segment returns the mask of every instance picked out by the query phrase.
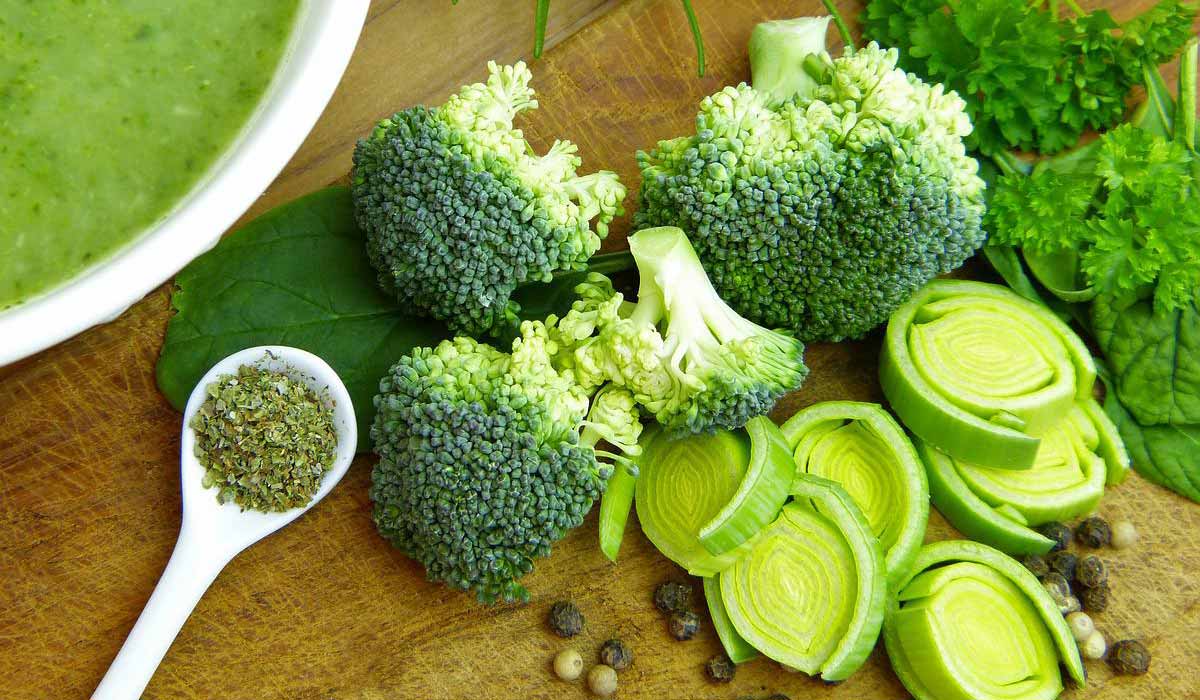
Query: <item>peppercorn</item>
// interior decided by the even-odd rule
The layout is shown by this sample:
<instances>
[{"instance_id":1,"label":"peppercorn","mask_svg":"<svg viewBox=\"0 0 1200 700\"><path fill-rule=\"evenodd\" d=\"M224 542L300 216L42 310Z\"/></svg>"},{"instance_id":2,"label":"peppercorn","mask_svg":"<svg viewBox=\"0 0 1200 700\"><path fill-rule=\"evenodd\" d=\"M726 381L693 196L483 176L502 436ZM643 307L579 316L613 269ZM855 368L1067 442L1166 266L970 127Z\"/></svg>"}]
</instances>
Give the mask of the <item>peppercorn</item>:
<instances>
[{"instance_id":1,"label":"peppercorn","mask_svg":"<svg viewBox=\"0 0 1200 700\"><path fill-rule=\"evenodd\" d=\"M575 636L582 631L584 624L584 619L578 608L572 603L564 601L558 601L551 606L548 621L551 630L560 637L567 638Z\"/></svg>"},{"instance_id":2,"label":"peppercorn","mask_svg":"<svg viewBox=\"0 0 1200 700\"><path fill-rule=\"evenodd\" d=\"M766 700L792 700L788 695L781 693L776 693L767 697Z\"/></svg>"},{"instance_id":3,"label":"peppercorn","mask_svg":"<svg viewBox=\"0 0 1200 700\"><path fill-rule=\"evenodd\" d=\"M1064 615L1064 616L1082 610L1082 605L1080 599L1074 595L1068 595L1061 601L1057 601L1060 613Z\"/></svg>"},{"instance_id":4,"label":"peppercorn","mask_svg":"<svg viewBox=\"0 0 1200 700\"><path fill-rule=\"evenodd\" d=\"M1093 588L1107 583L1108 577L1107 567L1102 559L1095 555L1088 555L1080 559L1076 568L1075 579L1082 587Z\"/></svg>"},{"instance_id":5,"label":"peppercorn","mask_svg":"<svg viewBox=\"0 0 1200 700\"><path fill-rule=\"evenodd\" d=\"M593 667L589 672L587 679L590 690L595 694L599 696L606 697L611 695L617 691L617 675L614 669L606 665L601 664Z\"/></svg>"},{"instance_id":6,"label":"peppercorn","mask_svg":"<svg viewBox=\"0 0 1200 700\"><path fill-rule=\"evenodd\" d=\"M677 611L672 613L668 621L668 628L672 637L679 641L684 641L689 640L694 636L698 629L699 625L699 618L694 612L688 611Z\"/></svg>"},{"instance_id":7,"label":"peppercorn","mask_svg":"<svg viewBox=\"0 0 1200 700\"><path fill-rule=\"evenodd\" d=\"M654 594L654 604L663 613L690 611L692 607L691 601L693 592L691 586L675 581L667 581L657 587Z\"/></svg>"},{"instance_id":8,"label":"peppercorn","mask_svg":"<svg viewBox=\"0 0 1200 700\"><path fill-rule=\"evenodd\" d=\"M705 664L705 672L709 680L716 683L727 683L732 681L736 672L736 667L726 654L719 654L710 658Z\"/></svg>"},{"instance_id":9,"label":"peppercorn","mask_svg":"<svg viewBox=\"0 0 1200 700\"><path fill-rule=\"evenodd\" d=\"M1078 559L1075 555L1065 551L1059 551L1051 554L1047 559L1047 563L1051 571L1061 575L1068 581L1075 579L1075 572L1077 565Z\"/></svg>"},{"instance_id":10,"label":"peppercorn","mask_svg":"<svg viewBox=\"0 0 1200 700\"><path fill-rule=\"evenodd\" d=\"M1108 607L1110 595L1110 589L1107 583L1090 588L1083 588L1080 594L1080 600L1083 610L1090 612L1103 612Z\"/></svg>"},{"instance_id":11,"label":"peppercorn","mask_svg":"<svg viewBox=\"0 0 1200 700\"><path fill-rule=\"evenodd\" d=\"M1020 560L1023 566L1037 577L1040 578L1051 572L1045 558L1039 555L1027 555Z\"/></svg>"},{"instance_id":12,"label":"peppercorn","mask_svg":"<svg viewBox=\"0 0 1200 700\"><path fill-rule=\"evenodd\" d=\"M1101 631L1095 630L1083 643L1080 650L1083 656L1089 659L1096 660L1104 658L1107 651L1107 646L1106 641Z\"/></svg>"},{"instance_id":13,"label":"peppercorn","mask_svg":"<svg viewBox=\"0 0 1200 700\"><path fill-rule=\"evenodd\" d=\"M556 655L553 665L556 675L563 680L568 681L574 681L581 675L583 667L583 661L581 656L576 650L568 648L561 651Z\"/></svg>"},{"instance_id":14,"label":"peppercorn","mask_svg":"<svg viewBox=\"0 0 1200 700\"><path fill-rule=\"evenodd\" d=\"M1050 551L1055 552L1062 550L1070 546L1072 539L1072 533L1069 527L1060 522L1054 521L1042 525L1037 528L1037 532L1047 538L1053 541L1054 543Z\"/></svg>"},{"instance_id":15,"label":"peppercorn","mask_svg":"<svg viewBox=\"0 0 1200 700\"><path fill-rule=\"evenodd\" d=\"M1072 594L1072 590L1069 582L1064 576L1056 572L1052 572L1041 578L1041 582L1046 589L1056 601L1063 599Z\"/></svg>"},{"instance_id":16,"label":"peppercorn","mask_svg":"<svg viewBox=\"0 0 1200 700\"><path fill-rule=\"evenodd\" d=\"M1097 516L1086 518L1076 529L1075 536L1083 545L1094 548L1106 546L1111 542L1111 530L1109 525L1104 519Z\"/></svg>"},{"instance_id":17,"label":"peppercorn","mask_svg":"<svg viewBox=\"0 0 1200 700\"><path fill-rule=\"evenodd\" d=\"M1141 675L1147 673L1149 669L1151 658L1150 652L1142 643L1136 640L1122 640L1112 645L1107 661L1115 673L1125 675Z\"/></svg>"},{"instance_id":18,"label":"peppercorn","mask_svg":"<svg viewBox=\"0 0 1200 700\"><path fill-rule=\"evenodd\" d=\"M1084 642L1095 630L1094 622L1088 614L1083 612L1072 612L1065 617L1074 639L1079 643Z\"/></svg>"},{"instance_id":19,"label":"peppercorn","mask_svg":"<svg viewBox=\"0 0 1200 700\"><path fill-rule=\"evenodd\" d=\"M632 653L624 643L617 639L610 639L603 643L600 649L599 656L602 663L618 671L627 669L632 664Z\"/></svg>"},{"instance_id":20,"label":"peppercorn","mask_svg":"<svg viewBox=\"0 0 1200 700\"><path fill-rule=\"evenodd\" d=\"M1121 549L1131 548L1138 541L1138 533L1133 523L1127 520L1118 521L1112 525L1111 534L1111 543L1114 548Z\"/></svg>"}]
</instances>

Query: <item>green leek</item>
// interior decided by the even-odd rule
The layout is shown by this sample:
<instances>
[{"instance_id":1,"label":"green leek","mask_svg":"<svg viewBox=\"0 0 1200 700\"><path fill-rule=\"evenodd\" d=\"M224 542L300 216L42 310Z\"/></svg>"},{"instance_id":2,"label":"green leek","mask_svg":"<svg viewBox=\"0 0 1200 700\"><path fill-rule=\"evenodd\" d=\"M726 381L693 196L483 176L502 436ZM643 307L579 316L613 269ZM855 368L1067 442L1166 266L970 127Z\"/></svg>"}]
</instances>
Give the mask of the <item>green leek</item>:
<instances>
[{"instance_id":1,"label":"green leek","mask_svg":"<svg viewBox=\"0 0 1200 700\"><path fill-rule=\"evenodd\" d=\"M929 489L923 464L907 435L891 416L878 404L837 401L817 404L797 413L783 425L782 430L793 450L798 473L808 473L835 481L842 485L862 511L884 552L889 583L893 583L907 572L923 541L929 512Z\"/></svg>"},{"instance_id":2,"label":"green leek","mask_svg":"<svg viewBox=\"0 0 1200 700\"><path fill-rule=\"evenodd\" d=\"M695 576L713 576L734 563L748 542L776 517L787 496L795 468L787 443L777 427L765 416L752 419L743 430L674 438L661 431L650 437L638 462L640 475L636 482L635 501L643 531L660 552Z\"/></svg>"},{"instance_id":3,"label":"green leek","mask_svg":"<svg viewBox=\"0 0 1200 700\"><path fill-rule=\"evenodd\" d=\"M751 546L737 562L720 574L721 599L734 628L747 642L763 654L787 666L831 682L845 679L864 663L880 632L887 590L883 552L865 516L844 489L835 482L812 475L798 474L792 483L793 501L784 506L778 518L753 540Z\"/></svg>"},{"instance_id":4,"label":"green leek","mask_svg":"<svg viewBox=\"0 0 1200 700\"><path fill-rule=\"evenodd\" d=\"M1051 596L1031 573L1014 560L987 545L965 541L942 541L925 546L918 554L913 568L901 583L900 592L888 605L883 634L888 654L897 676L916 700L1053 700L1064 689L1058 664L1062 663L1078 685L1085 685L1081 656L1069 629Z\"/></svg>"},{"instance_id":5,"label":"green leek","mask_svg":"<svg viewBox=\"0 0 1200 700\"><path fill-rule=\"evenodd\" d=\"M721 597L721 590L718 576L711 576L703 579L703 588L713 627L728 657L736 664L742 663L758 656L758 652L738 633L728 615Z\"/></svg>"},{"instance_id":6,"label":"green leek","mask_svg":"<svg viewBox=\"0 0 1200 700\"><path fill-rule=\"evenodd\" d=\"M1055 314L999 285L959 280L933 280L890 318L880 364L880 376L885 395L904 424L922 440L964 462L1002 469L1030 469L1035 461L1041 436L1061 420L1076 402L1090 398L1096 374L1094 362L1082 340Z\"/></svg>"},{"instance_id":7,"label":"green leek","mask_svg":"<svg viewBox=\"0 0 1200 700\"><path fill-rule=\"evenodd\" d=\"M933 501L949 522L966 535L1010 554L1038 554L1047 552L1053 543L1030 528L1047 522L1072 520L1093 510L1102 496L1106 483L1116 483L1123 479L1130 464L1115 428L1094 400L1089 399L1072 408L1068 416L1044 435L1033 468L1022 471L988 468L956 460L924 443L918 442L918 450L926 464Z\"/></svg>"}]
</instances>

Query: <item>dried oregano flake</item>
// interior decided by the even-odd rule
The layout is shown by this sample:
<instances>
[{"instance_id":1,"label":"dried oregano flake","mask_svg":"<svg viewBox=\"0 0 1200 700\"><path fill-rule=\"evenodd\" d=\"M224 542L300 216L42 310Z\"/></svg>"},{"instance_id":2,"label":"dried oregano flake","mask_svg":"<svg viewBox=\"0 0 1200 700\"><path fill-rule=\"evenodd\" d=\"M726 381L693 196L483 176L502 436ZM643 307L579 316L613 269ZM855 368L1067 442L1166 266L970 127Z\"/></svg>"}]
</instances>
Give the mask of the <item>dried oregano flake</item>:
<instances>
[{"instance_id":1,"label":"dried oregano flake","mask_svg":"<svg viewBox=\"0 0 1200 700\"><path fill-rule=\"evenodd\" d=\"M318 489L324 475L331 467L336 453L337 437L332 409L307 385L284 374L245 364L234 374L220 376L206 388L207 397L189 424L195 435L195 454L205 471L202 486L216 489L219 503L234 502L244 509L279 512L307 505Z\"/></svg>"}]
</instances>

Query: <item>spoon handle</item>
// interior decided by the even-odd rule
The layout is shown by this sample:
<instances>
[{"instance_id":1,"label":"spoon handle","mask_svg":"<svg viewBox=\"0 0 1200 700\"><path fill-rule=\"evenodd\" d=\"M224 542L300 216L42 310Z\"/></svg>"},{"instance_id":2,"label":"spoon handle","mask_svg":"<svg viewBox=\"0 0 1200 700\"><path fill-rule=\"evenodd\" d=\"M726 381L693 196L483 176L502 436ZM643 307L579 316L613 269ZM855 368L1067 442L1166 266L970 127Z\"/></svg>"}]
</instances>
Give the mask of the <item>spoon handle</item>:
<instances>
[{"instance_id":1,"label":"spoon handle","mask_svg":"<svg viewBox=\"0 0 1200 700\"><path fill-rule=\"evenodd\" d=\"M206 590L235 552L229 554L189 536L188 527L184 524L171 557L152 594L118 654L92 696L92 700L138 700L179 631Z\"/></svg>"}]
</instances>

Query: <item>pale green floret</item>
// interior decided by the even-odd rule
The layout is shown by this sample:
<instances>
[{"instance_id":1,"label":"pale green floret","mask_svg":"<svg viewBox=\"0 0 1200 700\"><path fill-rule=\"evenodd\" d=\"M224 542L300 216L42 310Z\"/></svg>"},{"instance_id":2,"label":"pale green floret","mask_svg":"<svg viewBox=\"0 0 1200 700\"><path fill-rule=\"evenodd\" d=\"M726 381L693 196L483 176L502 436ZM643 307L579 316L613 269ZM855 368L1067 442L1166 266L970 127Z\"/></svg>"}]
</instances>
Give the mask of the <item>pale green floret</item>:
<instances>
[{"instance_id":1,"label":"pale green floret","mask_svg":"<svg viewBox=\"0 0 1200 700\"><path fill-rule=\"evenodd\" d=\"M483 602L528 600L528 593L518 580L532 569L534 559L550 554L551 545L580 523L602 491L613 467L597 457L623 458L594 449L601 438L634 454L641 427L636 407L626 391L605 389L589 404L589 391L575 382L572 373L557 370L553 359L559 348L542 322L525 322L509 354L462 336L430 348L418 348L400 360L381 382L371 435L380 459L372 474L373 517L382 536L425 566L429 578L462 590L473 590Z\"/></svg>"},{"instance_id":2,"label":"pale green floret","mask_svg":"<svg viewBox=\"0 0 1200 700\"><path fill-rule=\"evenodd\" d=\"M382 286L410 309L446 321L452 330L469 333L498 332L516 325L519 306L510 298L517 287L529 282L549 282L555 274L586 269L587 260L598 250L611 220L620 213L625 190L614 173L603 171L582 176L575 173L581 162L572 143L557 140L545 155L536 155L512 121L519 112L538 107L529 83L532 76L523 63L502 67L490 62L488 82L465 86L438 108L412 107L384 120L355 149L352 185L357 221L367 235L368 251Z\"/></svg>"},{"instance_id":3,"label":"pale green floret","mask_svg":"<svg viewBox=\"0 0 1200 700\"><path fill-rule=\"evenodd\" d=\"M637 305L627 303L605 278L594 277L578 289L581 298L558 324L559 342L570 350L561 354L560 366L568 367L585 386L607 381L628 390L636 402L666 428L675 433L709 432L718 428L738 429L751 418L767 413L782 394L799 388L808 371L803 362L803 344L788 334L772 331L744 319L724 303L708 279L685 234L675 227L642 230L629 238L630 249L638 266L640 281Z\"/></svg>"},{"instance_id":4,"label":"pale green floret","mask_svg":"<svg viewBox=\"0 0 1200 700\"><path fill-rule=\"evenodd\" d=\"M665 141L638 156L643 178L637 226L672 225L686 229L717 290L742 315L765 326L793 329L803 340L855 338L874 328L930 278L958 267L982 244L983 183L962 142L972 128L958 94L924 83L896 67L897 53L871 44L832 60L824 51L824 17L760 24L751 41L752 84L725 88L701 102L694 135Z\"/></svg>"}]
</instances>

